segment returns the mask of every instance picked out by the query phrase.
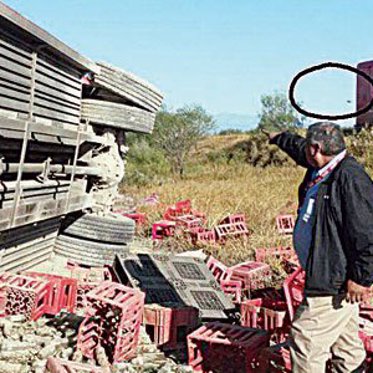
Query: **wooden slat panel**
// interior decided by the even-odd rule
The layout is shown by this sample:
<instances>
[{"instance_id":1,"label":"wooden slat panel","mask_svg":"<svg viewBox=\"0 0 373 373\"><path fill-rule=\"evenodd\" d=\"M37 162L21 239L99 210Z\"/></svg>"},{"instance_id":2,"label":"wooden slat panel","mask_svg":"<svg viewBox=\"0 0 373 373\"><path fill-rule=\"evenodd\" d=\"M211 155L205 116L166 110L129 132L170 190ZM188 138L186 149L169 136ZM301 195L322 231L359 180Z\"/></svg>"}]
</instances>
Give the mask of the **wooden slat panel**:
<instances>
[{"instance_id":1,"label":"wooden slat panel","mask_svg":"<svg viewBox=\"0 0 373 373\"><path fill-rule=\"evenodd\" d=\"M61 112L69 115L80 116L80 107L73 106L67 105L64 103L58 102L54 100L47 99L38 94L36 94L34 100L35 104Z\"/></svg>"},{"instance_id":2,"label":"wooden slat panel","mask_svg":"<svg viewBox=\"0 0 373 373\"><path fill-rule=\"evenodd\" d=\"M21 64L27 67L31 68L31 56L30 54L27 58L23 55L18 53L14 53L13 51L8 48L4 48L0 40L0 58L6 58L16 62L16 63Z\"/></svg>"},{"instance_id":3,"label":"wooden slat panel","mask_svg":"<svg viewBox=\"0 0 373 373\"><path fill-rule=\"evenodd\" d=\"M61 126L53 125L47 125L39 123L30 123L30 132L35 133L42 133L42 134L58 136L65 138L76 139L77 137L77 127L74 125L59 125ZM17 131L23 131L25 127L25 121L21 120L3 117L0 116L0 129L12 130Z\"/></svg>"},{"instance_id":4,"label":"wooden slat panel","mask_svg":"<svg viewBox=\"0 0 373 373\"><path fill-rule=\"evenodd\" d=\"M28 103L30 99L30 92L18 90L13 89L8 86L1 85L1 82L0 84L0 97L3 96L10 97L8 98L14 99Z\"/></svg>"},{"instance_id":5,"label":"wooden slat panel","mask_svg":"<svg viewBox=\"0 0 373 373\"><path fill-rule=\"evenodd\" d=\"M65 93L71 95L80 99L81 95L81 90L74 88L71 87L55 79L53 79L45 75L36 72L35 76L36 78L36 89L37 89L42 91L43 90L42 86L45 85Z\"/></svg>"},{"instance_id":6,"label":"wooden slat panel","mask_svg":"<svg viewBox=\"0 0 373 373\"><path fill-rule=\"evenodd\" d=\"M71 77L59 70L51 67L48 68L43 65L39 61L37 62L36 71L39 73L49 77L54 80L58 81L65 85L69 86L75 89L80 90L81 86L82 85L80 81Z\"/></svg>"},{"instance_id":7,"label":"wooden slat panel","mask_svg":"<svg viewBox=\"0 0 373 373\"><path fill-rule=\"evenodd\" d=\"M17 74L22 75L28 78L31 78L31 68L26 67L8 59L4 58L0 58L0 68L13 72Z\"/></svg>"},{"instance_id":8,"label":"wooden slat panel","mask_svg":"<svg viewBox=\"0 0 373 373\"><path fill-rule=\"evenodd\" d=\"M90 99L82 99L82 111L81 113L82 119L86 119L93 123L101 124L106 126L110 126L127 130L147 133L151 133L153 129L155 118L155 114L148 111L122 104Z\"/></svg>"},{"instance_id":9,"label":"wooden slat panel","mask_svg":"<svg viewBox=\"0 0 373 373\"><path fill-rule=\"evenodd\" d=\"M58 53L61 58L64 58L69 62L84 70L88 69L96 73L99 72L98 66L94 63L66 45L56 38L29 20L23 17L18 13L1 2L0 3L0 11L1 17L7 20L16 26L19 33L24 35L25 38L32 38L34 42L37 41L42 42L52 47L56 53Z\"/></svg>"},{"instance_id":10,"label":"wooden slat panel","mask_svg":"<svg viewBox=\"0 0 373 373\"><path fill-rule=\"evenodd\" d=\"M39 84L38 83L35 90L37 94L52 98L52 99L56 99L67 102L68 104L73 105L80 106L81 102L81 99L75 95L73 96L59 90L54 89L53 87L49 87L45 85Z\"/></svg>"},{"instance_id":11,"label":"wooden slat panel","mask_svg":"<svg viewBox=\"0 0 373 373\"><path fill-rule=\"evenodd\" d=\"M17 47L13 44L11 44L0 38L0 46L3 48L5 48L13 52L14 53L24 57L25 58L31 60L31 53L23 49Z\"/></svg>"},{"instance_id":12,"label":"wooden slat panel","mask_svg":"<svg viewBox=\"0 0 373 373\"><path fill-rule=\"evenodd\" d=\"M5 80L11 82L15 84L18 84L26 88L31 88L31 77L26 78L26 77L21 76L3 69L0 69L0 79Z\"/></svg>"},{"instance_id":13,"label":"wooden slat panel","mask_svg":"<svg viewBox=\"0 0 373 373\"><path fill-rule=\"evenodd\" d=\"M76 139L72 138L67 138L62 136L56 135L57 136L49 135L45 135L37 133L31 133L30 138L36 141L52 144L64 145L73 147L76 146ZM0 137L3 137L7 139L22 140L24 137L24 133L20 131L5 130L0 128Z\"/></svg>"},{"instance_id":14,"label":"wooden slat panel","mask_svg":"<svg viewBox=\"0 0 373 373\"><path fill-rule=\"evenodd\" d=\"M57 198L44 199L38 202L28 202L20 204L16 212L15 224L13 228L27 224L44 220L65 214L67 198L63 196L57 196ZM83 208L89 207L90 201L86 194L74 195L70 198L70 203L68 207L68 212L80 210ZM0 230L8 229L9 225L8 220L11 215L12 207L5 207L9 204L7 202L1 210L0 208Z\"/></svg>"},{"instance_id":15,"label":"wooden slat panel","mask_svg":"<svg viewBox=\"0 0 373 373\"><path fill-rule=\"evenodd\" d=\"M127 98L134 102L137 102L148 106L156 111L157 111L161 104L162 100L157 97L153 96L150 92L144 91L144 88L140 85L136 85L132 80L128 79L123 79L116 81L112 79L113 77L109 75L103 74L99 78L99 82L105 84L108 89L110 85L114 92L118 94L121 90L125 90L127 93Z\"/></svg>"},{"instance_id":16,"label":"wooden slat panel","mask_svg":"<svg viewBox=\"0 0 373 373\"><path fill-rule=\"evenodd\" d=\"M51 119L58 120L63 122L74 123L79 124L80 120L81 119L77 116L64 114L44 107L41 107L35 104L34 107L34 115L37 115Z\"/></svg>"},{"instance_id":17,"label":"wooden slat panel","mask_svg":"<svg viewBox=\"0 0 373 373\"><path fill-rule=\"evenodd\" d=\"M22 112L27 113L29 112L29 104L24 102L13 100L5 97L1 97L0 95L0 107Z\"/></svg>"},{"instance_id":18,"label":"wooden slat panel","mask_svg":"<svg viewBox=\"0 0 373 373\"><path fill-rule=\"evenodd\" d=\"M44 59L42 55L40 55L37 62L37 67L43 72L48 75L51 73L55 74L57 76L61 77L62 81L69 82L68 84L74 84L72 85L78 87L81 85L81 81L80 77L81 73L77 70L70 67L72 66L60 66L57 64L52 64L48 62Z\"/></svg>"}]
</instances>

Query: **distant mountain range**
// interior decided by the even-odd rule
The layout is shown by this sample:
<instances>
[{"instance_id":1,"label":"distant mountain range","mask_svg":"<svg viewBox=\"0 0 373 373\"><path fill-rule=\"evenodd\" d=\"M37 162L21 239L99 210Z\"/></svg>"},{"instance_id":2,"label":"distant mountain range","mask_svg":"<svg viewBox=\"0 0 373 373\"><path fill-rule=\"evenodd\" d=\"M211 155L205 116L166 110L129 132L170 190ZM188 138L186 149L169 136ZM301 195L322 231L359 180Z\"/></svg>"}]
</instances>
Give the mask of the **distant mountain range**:
<instances>
[{"instance_id":1,"label":"distant mountain range","mask_svg":"<svg viewBox=\"0 0 373 373\"><path fill-rule=\"evenodd\" d=\"M258 116L256 115L245 114L229 113L221 113L213 115L215 119L216 123L216 132L219 132L223 130L234 129L245 131L256 128L258 123Z\"/></svg>"}]
</instances>

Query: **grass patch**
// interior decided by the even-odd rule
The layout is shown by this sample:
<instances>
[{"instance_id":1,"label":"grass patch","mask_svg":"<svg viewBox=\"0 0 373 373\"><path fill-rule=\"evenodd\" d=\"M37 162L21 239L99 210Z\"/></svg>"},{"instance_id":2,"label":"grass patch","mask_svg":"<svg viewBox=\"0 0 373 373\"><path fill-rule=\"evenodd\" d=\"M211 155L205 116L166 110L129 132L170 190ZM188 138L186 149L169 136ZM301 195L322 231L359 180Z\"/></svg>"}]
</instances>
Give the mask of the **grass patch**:
<instances>
[{"instance_id":1,"label":"grass patch","mask_svg":"<svg viewBox=\"0 0 373 373\"><path fill-rule=\"evenodd\" d=\"M122 193L131 195L138 199L156 192L160 197L161 205L154 207L148 207L140 209L148 214L150 223L160 218L166 206L183 199L190 199L194 208L206 213L208 220L207 225L211 227L228 214L235 213L244 213L251 233L247 240L230 240L226 245L206 247L206 250L227 264L234 264L244 260L253 259L254 248L287 245L291 244L291 237L277 234L275 223L275 217L280 213L296 213L297 186L302 178L304 171L298 167L275 167L257 168L244 164L232 164L228 165L214 164L206 164L201 171L192 174L183 179L175 179L166 181L161 185L156 183L140 186L122 185ZM191 249L190 245L184 243L182 249Z\"/></svg>"}]
</instances>

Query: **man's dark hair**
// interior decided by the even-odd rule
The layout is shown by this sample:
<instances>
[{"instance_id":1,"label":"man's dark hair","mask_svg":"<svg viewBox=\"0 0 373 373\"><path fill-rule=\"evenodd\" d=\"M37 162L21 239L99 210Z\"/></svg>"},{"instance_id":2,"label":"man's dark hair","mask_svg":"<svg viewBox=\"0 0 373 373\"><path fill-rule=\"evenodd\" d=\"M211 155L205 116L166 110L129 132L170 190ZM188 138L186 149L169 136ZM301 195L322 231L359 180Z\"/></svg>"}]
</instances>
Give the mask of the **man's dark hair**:
<instances>
[{"instance_id":1,"label":"man's dark hair","mask_svg":"<svg viewBox=\"0 0 373 373\"><path fill-rule=\"evenodd\" d=\"M308 129L306 138L309 144L318 144L321 148L321 152L323 155L330 156L338 154L346 148L344 137L342 131L338 125L331 122L318 122L311 125Z\"/></svg>"}]
</instances>

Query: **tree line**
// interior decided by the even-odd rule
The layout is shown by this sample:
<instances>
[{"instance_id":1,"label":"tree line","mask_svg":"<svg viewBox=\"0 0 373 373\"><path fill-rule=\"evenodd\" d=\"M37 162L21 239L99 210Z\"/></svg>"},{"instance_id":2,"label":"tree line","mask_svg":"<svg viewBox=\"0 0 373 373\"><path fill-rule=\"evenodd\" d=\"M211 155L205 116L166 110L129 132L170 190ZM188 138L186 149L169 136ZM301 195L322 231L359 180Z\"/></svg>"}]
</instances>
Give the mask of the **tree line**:
<instances>
[{"instance_id":1,"label":"tree line","mask_svg":"<svg viewBox=\"0 0 373 373\"><path fill-rule=\"evenodd\" d=\"M208 113L201 105L190 105L174 110L169 110L165 107L157 114L155 122L154 130L152 135L145 135L131 134L129 137L129 144L131 150L131 144L141 141L164 156L168 163L173 174L183 176L185 172L185 167L186 161L196 143L202 138L211 134L213 130L216 130L216 124L213 116ZM263 129L271 131L277 131L303 127L305 122L305 118L301 116L293 109L284 93L278 92L261 96L261 110L258 116L258 123L257 127L253 132Z\"/></svg>"}]
</instances>

